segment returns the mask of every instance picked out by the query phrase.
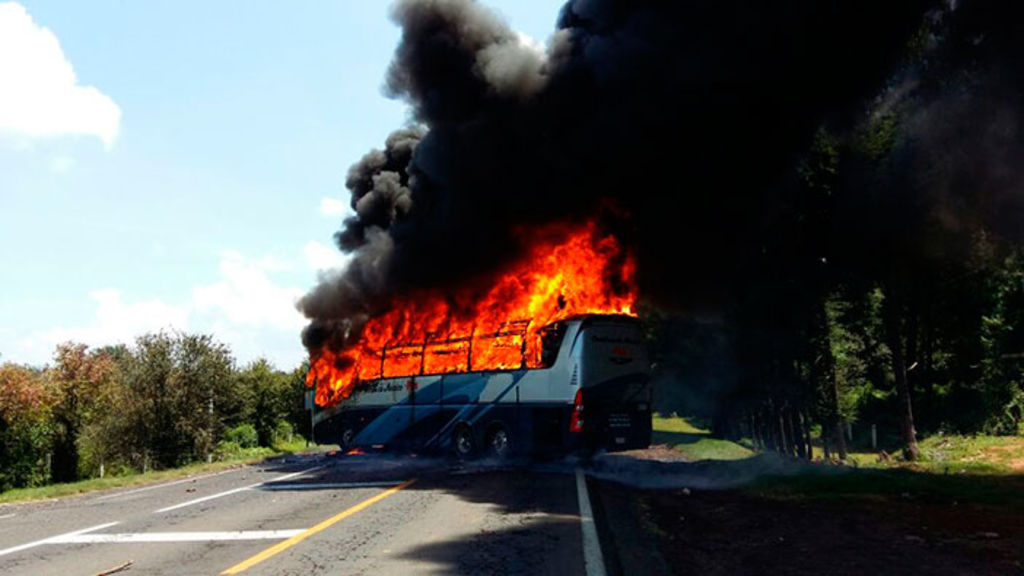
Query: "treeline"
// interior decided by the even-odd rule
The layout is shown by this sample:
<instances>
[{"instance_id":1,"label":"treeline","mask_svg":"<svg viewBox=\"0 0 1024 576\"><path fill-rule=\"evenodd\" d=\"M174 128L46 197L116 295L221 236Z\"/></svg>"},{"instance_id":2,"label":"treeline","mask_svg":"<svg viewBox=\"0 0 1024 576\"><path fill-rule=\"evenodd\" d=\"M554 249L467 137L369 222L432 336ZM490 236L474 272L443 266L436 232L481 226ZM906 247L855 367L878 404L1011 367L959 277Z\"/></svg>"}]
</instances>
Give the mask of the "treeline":
<instances>
[{"instance_id":1,"label":"treeline","mask_svg":"<svg viewBox=\"0 0 1024 576\"><path fill-rule=\"evenodd\" d=\"M883 448L899 448L907 459L918 458L917 435L944 432L1024 435L1024 261L1020 156L1023 150L1019 99L1011 98L1022 79L1003 68L1006 46L1019 47L1019 36L997 20L972 25L932 17L910 43L906 63L854 122L822 124L778 194L787 201L775 209L763 241L738 262L730 305L714 322L654 320L662 380L660 408L694 412L711 420L718 435L750 438L761 447L801 457L812 457L812 439L832 457L846 458L849 424L876 425ZM990 30L981 44L976 29Z\"/></svg>"},{"instance_id":2,"label":"treeline","mask_svg":"<svg viewBox=\"0 0 1024 576\"><path fill-rule=\"evenodd\" d=\"M207 335L162 332L138 337L134 344L95 348L70 342L57 346L52 364L42 369L5 362L0 367L0 490L70 481L107 474L170 468L197 461L227 458L247 449L291 441L294 434L308 434L309 420L303 406L304 365L290 372L279 371L263 358L238 367L228 347Z\"/></svg>"},{"instance_id":3,"label":"treeline","mask_svg":"<svg viewBox=\"0 0 1024 576\"><path fill-rule=\"evenodd\" d=\"M1007 253L979 244L977 254L958 273L929 278L913 285L905 296L879 285L842 282L826 293L814 294L792 288L779 292L766 281L723 322L708 323L661 319L656 323L660 381L657 389L659 410L685 412L706 418L720 437L748 438L761 448L808 458L815 456L812 444L824 449L825 457L846 458L851 424L859 432L852 437L859 448L868 447L874 425L880 449L901 450L908 459L918 458L916 440L920 434L950 433L1011 435L1024 433L1024 251L1017 249Z\"/></svg>"}]
</instances>

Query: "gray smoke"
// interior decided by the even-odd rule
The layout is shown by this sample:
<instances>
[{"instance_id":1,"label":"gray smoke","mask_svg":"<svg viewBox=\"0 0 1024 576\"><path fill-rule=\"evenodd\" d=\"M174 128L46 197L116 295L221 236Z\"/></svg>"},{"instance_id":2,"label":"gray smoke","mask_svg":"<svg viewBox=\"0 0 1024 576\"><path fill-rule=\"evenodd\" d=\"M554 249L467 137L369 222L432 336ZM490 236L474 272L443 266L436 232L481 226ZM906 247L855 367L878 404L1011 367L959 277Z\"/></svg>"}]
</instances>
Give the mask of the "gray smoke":
<instances>
[{"instance_id":1,"label":"gray smoke","mask_svg":"<svg viewBox=\"0 0 1024 576\"><path fill-rule=\"evenodd\" d=\"M368 242L367 231L372 228L383 230L389 228L395 220L408 214L412 207L411 180L408 174L411 160L416 147L425 134L425 129L418 127L410 127L394 131L387 139L384 150L372 150L350 168L345 184L351 194L351 203L356 215L345 220L345 228L335 236L340 249L351 252Z\"/></svg>"}]
</instances>

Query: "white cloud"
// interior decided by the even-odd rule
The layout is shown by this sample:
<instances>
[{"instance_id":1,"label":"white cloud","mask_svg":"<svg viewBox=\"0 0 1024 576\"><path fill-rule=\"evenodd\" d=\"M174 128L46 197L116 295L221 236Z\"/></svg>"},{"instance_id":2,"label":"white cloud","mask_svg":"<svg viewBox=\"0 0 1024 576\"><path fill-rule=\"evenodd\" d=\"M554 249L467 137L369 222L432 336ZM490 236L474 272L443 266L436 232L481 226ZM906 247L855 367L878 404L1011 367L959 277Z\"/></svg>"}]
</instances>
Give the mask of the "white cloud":
<instances>
[{"instance_id":1,"label":"white cloud","mask_svg":"<svg viewBox=\"0 0 1024 576\"><path fill-rule=\"evenodd\" d=\"M73 168L76 163L74 158L67 156L56 156L50 160L49 167L50 171L56 174L66 174Z\"/></svg>"},{"instance_id":2,"label":"white cloud","mask_svg":"<svg viewBox=\"0 0 1024 576\"><path fill-rule=\"evenodd\" d=\"M310 241L305 245L303 249L307 264L310 269L318 271L324 271L344 268L347 264L350 258L335 248L316 241Z\"/></svg>"},{"instance_id":3,"label":"white cloud","mask_svg":"<svg viewBox=\"0 0 1024 576\"><path fill-rule=\"evenodd\" d=\"M174 306L159 300L150 300L128 303L123 301L120 291L112 288L92 291L89 295L96 304L96 313L93 321L89 326L74 328L60 327L34 333L20 342L19 352L28 362L39 363L47 361L57 344L68 341L78 342L96 346L130 342L139 335L164 329L188 330L189 310L187 306Z\"/></svg>"},{"instance_id":4,"label":"white cloud","mask_svg":"<svg viewBox=\"0 0 1024 576\"><path fill-rule=\"evenodd\" d=\"M122 111L114 101L94 87L79 85L73 68L52 31L35 23L22 5L14 2L0 3L0 131L8 131L33 138L69 135L87 135L99 137L109 149L117 135Z\"/></svg>"},{"instance_id":5,"label":"white cloud","mask_svg":"<svg viewBox=\"0 0 1024 576\"><path fill-rule=\"evenodd\" d=\"M133 301L125 297L117 289L102 289L89 294L96 311L91 320L78 327L59 327L37 331L20 338L13 332L0 330L0 347L12 353L5 360L41 365L51 361L55 345L69 340L95 346L122 343L131 344L137 336L166 329L209 334L228 345L238 360L244 363L263 355L283 369L293 368L306 356L298 335L307 322L294 306L304 290L282 284L273 275L292 269L285 260L275 257L250 258L234 251L225 251L220 256L217 278L213 283L195 286L181 304L172 304L158 299Z\"/></svg>"},{"instance_id":6,"label":"white cloud","mask_svg":"<svg viewBox=\"0 0 1024 576\"><path fill-rule=\"evenodd\" d=\"M327 197L322 197L320 205L320 211L322 215L330 217L344 217L349 215L352 211L349 204L339 199Z\"/></svg>"},{"instance_id":7,"label":"white cloud","mask_svg":"<svg viewBox=\"0 0 1024 576\"><path fill-rule=\"evenodd\" d=\"M546 50L544 43L540 42L529 35L519 31L515 31L519 45L530 49L539 56L544 57Z\"/></svg>"},{"instance_id":8,"label":"white cloud","mask_svg":"<svg viewBox=\"0 0 1024 576\"><path fill-rule=\"evenodd\" d=\"M275 262L249 260L237 252L227 251L222 254L219 267L220 280L214 284L194 287L192 297L198 311L220 315L232 324L248 327L266 326L277 329L298 331L306 322L295 308L295 303L304 292L299 289L279 286L270 279L268 272L273 270Z\"/></svg>"},{"instance_id":9,"label":"white cloud","mask_svg":"<svg viewBox=\"0 0 1024 576\"><path fill-rule=\"evenodd\" d=\"M256 266L268 272L282 272L292 270L293 267L289 261L273 254L259 259L256 263ZM235 254L229 251L227 254Z\"/></svg>"}]
</instances>

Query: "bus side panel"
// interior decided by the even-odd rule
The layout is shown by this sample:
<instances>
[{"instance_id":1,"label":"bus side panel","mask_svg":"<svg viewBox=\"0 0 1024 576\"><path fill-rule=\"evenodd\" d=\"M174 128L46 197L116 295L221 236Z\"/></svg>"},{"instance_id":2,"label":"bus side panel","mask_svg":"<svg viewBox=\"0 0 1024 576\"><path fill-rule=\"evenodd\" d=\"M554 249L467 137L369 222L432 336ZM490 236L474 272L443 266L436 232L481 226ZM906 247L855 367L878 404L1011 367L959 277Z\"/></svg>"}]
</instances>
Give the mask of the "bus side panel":
<instances>
[{"instance_id":1,"label":"bus side panel","mask_svg":"<svg viewBox=\"0 0 1024 576\"><path fill-rule=\"evenodd\" d=\"M385 409L356 434L352 445L365 447L376 446L386 446L391 444L394 438L408 428L410 421L410 414L408 405L398 404Z\"/></svg>"},{"instance_id":2,"label":"bus side panel","mask_svg":"<svg viewBox=\"0 0 1024 576\"><path fill-rule=\"evenodd\" d=\"M384 414L388 408L381 406L371 406L339 410L329 417L317 423L314 428L314 435L318 443L325 444L337 444L342 447L346 447L346 434L348 438L348 447L357 446L356 439L361 431Z\"/></svg>"},{"instance_id":3,"label":"bus side panel","mask_svg":"<svg viewBox=\"0 0 1024 576\"><path fill-rule=\"evenodd\" d=\"M557 366L550 369L539 369L526 371L518 384L518 415L517 430L513 437L523 451L538 454L550 454L562 451L569 447L565 444L568 430L573 398L564 386L553 386L551 381L556 380L567 385L569 379L563 376L564 368Z\"/></svg>"},{"instance_id":4,"label":"bus side panel","mask_svg":"<svg viewBox=\"0 0 1024 576\"><path fill-rule=\"evenodd\" d=\"M528 444L530 452L540 455L547 455L561 453L579 447L580 437L569 432L570 420L573 408L571 404L548 402L549 403L526 404L520 407L521 420L520 425L520 436Z\"/></svg>"},{"instance_id":5,"label":"bus side panel","mask_svg":"<svg viewBox=\"0 0 1024 576\"><path fill-rule=\"evenodd\" d=\"M443 396L441 402L447 405L457 405L474 404L478 401L481 392L486 384L486 375L478 373L467 373L465 374L452 374L443 376Z\"/></svg>"},{"instance_id":6,"label":"bus side panel","mask_svg":"<svg viewBox=\"0 0 1024 576\"><path fill-rule=\"evenodd\" d=\"M439 405L433 404L429 405L406 405L397 408L402 412L407 424L392 436L387 443L387 447L392 448L416 451L421 449L435 436L437 431L445 425L445 420Z\"/></svg>"}]
</instances>

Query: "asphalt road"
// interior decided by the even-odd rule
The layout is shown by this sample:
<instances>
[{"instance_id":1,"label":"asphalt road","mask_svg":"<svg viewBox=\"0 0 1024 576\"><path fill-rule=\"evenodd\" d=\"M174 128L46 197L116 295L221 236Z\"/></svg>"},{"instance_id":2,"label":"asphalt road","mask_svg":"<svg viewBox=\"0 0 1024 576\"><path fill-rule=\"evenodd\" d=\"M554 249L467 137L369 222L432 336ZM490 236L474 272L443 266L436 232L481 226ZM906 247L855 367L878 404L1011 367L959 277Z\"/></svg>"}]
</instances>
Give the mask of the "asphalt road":
<instances>
[{"instance_id":1,"label":"asphalt road","mask_svg":"<svg viewBox=\"0 0 1024 576\"><path fill-rule=\"evenodd\" d=\"M371 574L378 576L405 574L585 574L585 545L592 574L600 573L586 529L581 529L581 499L573 469L562 466L501 469L478 463L466 468L445 461L410 458L303 456L280 462L155 485L111 491L53 501L0 508L0 574L96 575L131 562L124 574Z\"/></svg>"}]
</instances>

